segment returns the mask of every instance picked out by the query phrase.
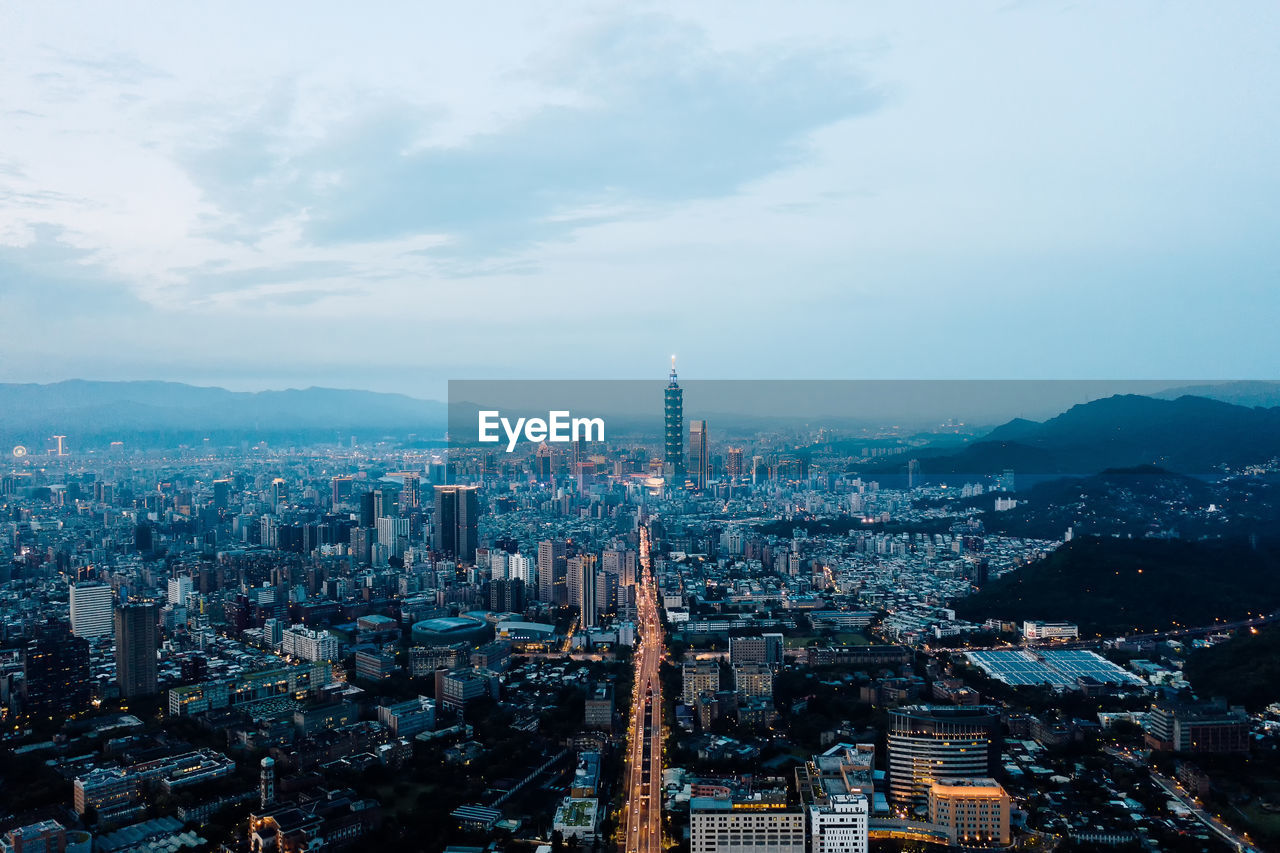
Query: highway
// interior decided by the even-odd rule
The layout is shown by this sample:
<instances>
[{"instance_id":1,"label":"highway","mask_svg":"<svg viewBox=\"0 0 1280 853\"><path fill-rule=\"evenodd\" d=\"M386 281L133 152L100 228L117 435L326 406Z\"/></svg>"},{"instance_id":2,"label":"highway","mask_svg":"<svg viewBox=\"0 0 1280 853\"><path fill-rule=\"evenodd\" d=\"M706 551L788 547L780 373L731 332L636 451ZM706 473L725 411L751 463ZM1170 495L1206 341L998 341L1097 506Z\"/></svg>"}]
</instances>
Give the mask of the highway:
<instances>
[{"instance_id":1,"label":"highway","mask_svg":"<svg viewBox=\"0 0 1280 853\"><path fill-rule=\"evenodd\" d=\"M627 792L624 807L622 850L626 853L659 853L663 850L661 817L662 771L662 701L659 671L664 651L662 627L657 610L657 591L653 576L648 528L641 525L639 555L641 574L636 590L638 619L639 644L635 657L635 678L628 734L626 771L624 777Z\"/></svg>"}]
</instances>

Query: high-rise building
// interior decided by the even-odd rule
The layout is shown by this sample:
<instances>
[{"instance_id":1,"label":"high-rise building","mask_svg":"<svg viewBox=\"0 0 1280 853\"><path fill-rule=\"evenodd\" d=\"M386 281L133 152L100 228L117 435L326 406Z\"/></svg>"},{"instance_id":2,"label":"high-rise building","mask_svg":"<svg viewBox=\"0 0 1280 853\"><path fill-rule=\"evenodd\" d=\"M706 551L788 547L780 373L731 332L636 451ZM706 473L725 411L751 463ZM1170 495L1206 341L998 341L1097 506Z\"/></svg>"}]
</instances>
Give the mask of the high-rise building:
<instances>
[{"instance_id":1,"label":"high-rise building","mask_svg":"<svg viewBox=\"0 0 1280 853\"><path fill-rule=\"evenodd\" d=\"M69 603L71 631L76 637L87 638L109 636L112 630L113 592L111 587L103 583L90 581L73 584L70 588L70 599Z\"/></svg>"},{"instance_id":2,"label":"high-rise building","mask_svg":"<svg viewBox=\"0 0 1280 853\"><path fill-rule=\"evenodd\" d=\"M419 508L421 500L420 489L420 480L417 474L405 474L403 482L404 486L401 493L400 508L402 514L406 514L410 511Z\"/></svg>"},{"instance_id":3,"label":"high-rise building","mask_svg":"<svg viewBox=\"0 0 1280 853\"><path fill-rule=\"evenodd\" d=\"M706 693L714 694L720 690L720 664L715 661L685 661L682 666L682 701L685 705L692 706L694 702L701 694Z\"/></svg>"},{"instance_id":4,"label":"high-rise building","mask_svg":"<svg viewBox=\"0 0 1280 853\"><path fill-rule=\"evenodd\" d=\"M555 606L562 606L568 602L566 583L567 561L567 546L564 541L554 540L544 540L539 542L537 559L538 597L543 603Z\"/></svg>"},{"instance_id":5,"label":"high-rise building","mask_svg":"<svg viewBox=\"0 0 1280 853\"><path fill-rule=\"evenodd\" d=\"M526 589L531 587L533 580L533 574L531 561L519 552L506 556L506 578L510 580L520 580Z\"/></svg>"},{"instance_id":6,"label":"high-rise building","mask_svg":"<svg viewBox=\"0 0 1280 853\"><path fill-rule=\"evenodd\" d=\"M191 575L178 575L168 580L167 597L169 605L185 606L193 588Z\"/></svg>"},{"instance_id":7,"label":"high-rise building","mask_svg":"<svg viewBox=\"0 0 1280 853\"><path fill-rule=\"evenodd\" d=\"M232 481L228 479L218 479L213 482L213 505L214 509L226 509L229 505L229 498L232 487Z\"/></svg>"},{"instance_id":8,"label":"high-rise building","mask_svg":"<svg viewBox=\"0 0 1280 853\"><path fill-rule=\"evenodd\" d=\"M743 451L741 447L730 447L727 452L727 456L725 466L725 474L728 479L733 480L740 478L744 476L743 460Z\"/></svg>"},{"instance_id":9,"label":"high-rise building","mask_svg":"<svg viewBox=\"0 0 1280 853\"><path fill-rule=\"evenodd\" d=\"M117 676L121 698L150 695L157 692L157 666L156 653L158 646L158 608L154 602L124 604L116 609L115 616L115 652Z\"/></svg>"},{"instance_id":10,"label":"high-rise building","mask_svg":"<svg viewBox=\"0 0 1280 853\"><path fill-rule=\"evenodd\" d=\"M434 487L435 495L435 525L432 544L435 550L451 556L459 563L474 563L477 544L478 489L474 486L447 485Z\"/></svg>"},{"instance_id":11,"label":"high-rise building","mask_svg":"<svg viewBox=\"0 0 1280 853\"><path fill-rule=\"evenodd\" d=\"M664 418L665 436L664 473L668 482L681 487L685 481L685 468L683 422L683 391L678 384L674 356L672 356L671 370L668 384L664 393Z\"/></svg>"},{"instance_id":12,"label":"high-rise building","mask_svg":"<svg viewBox=\"0 0 1280 853\"><path fill-rule=\"evenodd\" d=\"M690 441L689 464L691 469L690 473L694 486L698 491L706 488L709 477L709 466L707 424L706 420L692 420L690 426Z\"/></svg>"},{"instance_id":13,"label":"high-rise building","mask_svg":"<svg viewBox=\"0 0 1280 853\"><path fill-rule=\"evenodd\" d=\"M41 718L57 718L84 711L90 704L90 661L88 640L68 633L64 622L41 627L26 644L23 661L24 679L24 710L29 716Z\"/></svg>"},{"instance_id":14,"label":"high-rise building","mask_svg":"<svg viewBox=\"0 0 1280 853\"><path fill-rule=\"evenodd\" d=\"M920 706L903 707L891 710L888 743L889 798L901 803L926 804L930 786L934 780L945 777L988 777L995 771L1001 748L1000 719L998 710L983 706Z\"/></svg>"},{"instance_id":15,"label":"high-rise building","mask_svg":"<svg viewBox=\"0 0 1280 853\"><path fill-rule=\"evenodd\" d=\"M359 527L364 528L371 528L375 525L377 516L376 511L376 504L377 500L373 491L361 493L360 498Z\"/></svg>"},{"instance_id":16,"label":"high-rise building","mask_svg":"<svg viewBox=\"0 0 1280 853\"><path fill-rule=\"evenodd\" d=\"M586 628L595 626L597 622L596 581L597 568L595 554L584 554L569 559L567 565L567 580L569 596L569 604L579 610L581 627Z\"/></svg>"},{"instance_id":17,"label":"high-rise building","mask_svg":"<svg viewBox=\"0 0 1280 853\"><path fill-rule=\"evenodd\" d=\"M490 581L489 590L489 609L499 613L518 613L524 611L524 582L519 579L496 579Z\"/></svg>"}]
</instances>

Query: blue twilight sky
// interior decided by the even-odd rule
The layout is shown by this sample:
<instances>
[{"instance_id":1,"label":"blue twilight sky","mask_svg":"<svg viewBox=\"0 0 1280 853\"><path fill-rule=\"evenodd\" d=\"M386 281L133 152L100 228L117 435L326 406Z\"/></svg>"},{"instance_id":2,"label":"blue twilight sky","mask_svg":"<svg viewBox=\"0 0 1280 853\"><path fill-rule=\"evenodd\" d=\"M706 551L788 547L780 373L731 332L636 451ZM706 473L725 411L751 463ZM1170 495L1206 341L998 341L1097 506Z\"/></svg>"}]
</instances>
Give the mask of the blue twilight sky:
<instances>
[{"instance_id":1,"label":"blue twilight sky","mask_svg":"<svg viewBox=\"0 0 1280 853\"><path fill-rule=\"evenodd\" d=\"M1276 377L1280 355L1280 5L1274 2L578 3L499 3L31 3L0 6L0 381L158 378L251 389L318 384L440 396L445 378L654 377L677 351L684 376L707 378Z\"/></svg>"}]
</instances>

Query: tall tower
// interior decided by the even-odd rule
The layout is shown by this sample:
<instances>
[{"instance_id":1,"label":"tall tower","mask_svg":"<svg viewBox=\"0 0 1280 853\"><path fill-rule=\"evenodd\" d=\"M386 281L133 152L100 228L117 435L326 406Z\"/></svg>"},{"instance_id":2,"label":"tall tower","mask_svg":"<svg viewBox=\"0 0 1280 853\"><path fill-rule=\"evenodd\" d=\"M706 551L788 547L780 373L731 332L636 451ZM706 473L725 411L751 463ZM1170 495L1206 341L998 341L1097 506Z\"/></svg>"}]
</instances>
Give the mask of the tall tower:
<instances>
[{"instance_id":1,"label":"tall tower","mask_svg":"<svg viewBox=\"0 0 1280 853\"><path fill-rule=\"evenodd\" d=\"M260 805L264 810L275 803L275 778L274 759L265 756L260 763Z\"/></svg>"},{"instance_id":2,"label":"tall tower","mask_svg":"<svg viewBox=\"0 0 1280 853\"><path fill-rule=\"evenodd\" d=\"M554 606L560 606L567 603L567 547L565 541L551 540L539 541L537 561L538 597L542 603Z\"/></svg>"},{"instance_id":3,"label":"tall tower","mask_svg":"<svg viewBox=\"0 0 1280 853\"><path fill-rule=\"evenodd\" d=\"M117 676L121 698L151 695L157 693L157 668L156 653L158 646L158 636L157 623L158 609L154 602L123 604L115 612L115 652Z\"/></svg>"},{"instance_id":4,"label":"tall tower","mask_svg":"<svg viewBox=\"0 0 1280 853\"><path fill-rule=\"evenodd\" d=\"M435 487L435 525L432 545L435 550L452 556L458 563L474 564L477 544L478 489L474 486L449 485Z\"/></svg>"},{"instance_id":5,"label":"tall tower","mask_svg":"<svg viewBox=\"0 0 1280 853\"><path fill-rule=\"evenodd\" d=\"M683 448L683 391L678 384L675 363L675 357L673 354L669 382L664 394L665 446L664 469L669 482L681 487L685 481L685 464Z\"/></svg>"},{"instance_id":6,"label":"tall tower","mask_svg":"<svg viewBox=\"0 0 1280 853\"><path fill-rule=\"evenodd\" d=\"M690 426L690 446L689 461L694 485L697 490L702 490L706 488L709 477L709 461L707 441L707 422L703 420L692 420Z\"/></svg>"}]
</instances>

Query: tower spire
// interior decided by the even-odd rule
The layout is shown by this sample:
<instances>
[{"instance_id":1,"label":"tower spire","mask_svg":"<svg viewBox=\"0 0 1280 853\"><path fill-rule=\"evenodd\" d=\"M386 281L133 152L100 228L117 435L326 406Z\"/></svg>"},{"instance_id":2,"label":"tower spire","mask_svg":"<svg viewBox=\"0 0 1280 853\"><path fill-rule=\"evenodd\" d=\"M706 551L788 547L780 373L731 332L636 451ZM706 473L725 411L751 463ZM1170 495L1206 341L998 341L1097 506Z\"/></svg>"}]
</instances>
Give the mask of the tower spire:
<instances>
[{"instance_id":1,"label":"tower spire","mask_svg":"<svg viewBox=\"0 0 1280 853\"><path fill-rule=\"evenodd\" d=\"M672 384L675 384L677 376L676 369L676 356L674 353L671 357L671 368L669 377Z\"/></svg>"}]
</instances>

